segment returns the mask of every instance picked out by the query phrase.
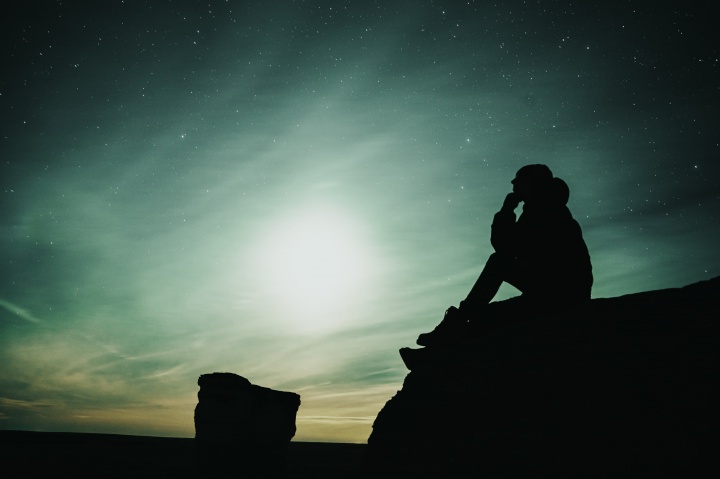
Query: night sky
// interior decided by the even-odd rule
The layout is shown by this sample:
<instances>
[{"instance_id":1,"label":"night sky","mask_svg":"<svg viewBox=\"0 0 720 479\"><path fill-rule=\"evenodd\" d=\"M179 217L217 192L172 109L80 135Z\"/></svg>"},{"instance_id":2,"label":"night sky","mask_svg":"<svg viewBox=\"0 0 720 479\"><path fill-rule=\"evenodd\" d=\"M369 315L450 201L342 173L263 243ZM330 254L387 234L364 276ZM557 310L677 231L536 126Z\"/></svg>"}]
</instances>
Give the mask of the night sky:
<instances>
[{"instance_id":1,"label":"night sky","mask_svg":"<svg viewBox=\"0 0 720 479\"><path fill-rule=\"evenodd\" d=\"M544 1L153 1L109 1L7 2L2 7L2 68L0 90L0 428L192 437L198 375L215 371L232 371L259 385L301 394L296 440L365 442L379 409L399 389L407 372L396 351L439 322L445 309L464 299L490 252L490 225L519 166L544 162L571 187L569 207L582 228L594 263L594 298L684 285L720 275L720 82L716 25L710 2L609 1L596 4ZM504 285L498 300L519 294Z\"/></svg>"}]
</instances>

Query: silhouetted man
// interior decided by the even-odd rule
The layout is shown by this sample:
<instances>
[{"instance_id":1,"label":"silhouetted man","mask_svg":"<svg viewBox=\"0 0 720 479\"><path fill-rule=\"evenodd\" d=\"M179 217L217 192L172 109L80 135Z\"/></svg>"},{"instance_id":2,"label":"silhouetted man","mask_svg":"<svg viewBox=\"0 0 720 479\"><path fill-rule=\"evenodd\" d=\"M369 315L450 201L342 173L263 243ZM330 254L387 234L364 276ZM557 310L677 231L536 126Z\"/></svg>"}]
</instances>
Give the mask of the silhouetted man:
<instances>
[{"instance_id":1,"label":"silhouetted man","mask_svg":"<svg viewBox=\"0 0 720 479\"><path fill-rule=\"evenodd\" d=\"M537 164L525 166L519 170L512 181L513 191L507 195L500 211L495 214L491 229L491 243L495 251L489 258L479 277L465 300L460 303L459 309L452 307L447 311L444 319L433 332L420 334L417 344L427 346L442 342L455 333L468 319L482 321L483 310L493 298L503 282L509 283L522 292L521 300L528 311L577 305L589 300L593 281L591 261L579 224L575 221L566 205L569 198L569 190L564 180L554 178L548 166ZM522 214L517 219L514 211L520 202L524 202Z\"/></svg>"}]
</instances>

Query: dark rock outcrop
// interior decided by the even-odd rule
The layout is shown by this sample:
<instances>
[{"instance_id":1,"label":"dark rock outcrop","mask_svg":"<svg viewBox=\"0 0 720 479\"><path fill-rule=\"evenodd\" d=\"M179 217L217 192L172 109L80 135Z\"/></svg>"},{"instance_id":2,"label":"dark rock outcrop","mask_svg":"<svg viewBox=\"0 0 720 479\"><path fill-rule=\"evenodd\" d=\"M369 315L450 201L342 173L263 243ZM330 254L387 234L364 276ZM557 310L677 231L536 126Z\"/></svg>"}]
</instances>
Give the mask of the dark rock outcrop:
<instances>
[{"instance_id":1,"label":"dark rock outcrop","mask_svg":"<svg viewBox=\"0 0 720 479\"><path fill-rule=\"evenodd\" d=\"M229 466L246 474L272 476L281 474L288 445L296 431L295 419L300 403L300 395L290 392L277 391L251 384L246 378L232 373L202 374L197 381L200 388L194 417L196 434L195 439L203 472L218 472L227 471Z\"/></svg>"},{"instance_id":2,"label":"dark rock outcrop","mask_svg":"<svg viewBox=\"0 0 720 479\"><path fill-rule=\"evenodd\" d=\"M594 300L581 310L514 317L513 300L495 303L488 314L499 317L494 326L469 329L464 341L451 347L424 350L421 362L407 375L402 388L378 413L368 444L368 472L433 477L704 477L708 467L716 471L720 442L720 278L683 287Z\"/></svg>"}]
</instances>

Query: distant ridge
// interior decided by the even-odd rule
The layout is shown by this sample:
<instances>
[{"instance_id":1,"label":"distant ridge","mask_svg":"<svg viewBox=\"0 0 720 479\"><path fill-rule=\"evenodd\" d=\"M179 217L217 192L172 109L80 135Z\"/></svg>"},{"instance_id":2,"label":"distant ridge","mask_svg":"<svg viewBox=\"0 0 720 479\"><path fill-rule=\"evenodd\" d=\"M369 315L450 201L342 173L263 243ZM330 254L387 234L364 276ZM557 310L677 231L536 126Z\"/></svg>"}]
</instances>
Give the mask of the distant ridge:
<instances>
[{"instance_id":1,"label":"distant ridge","mask_svg":"<svg viewBox=\"0 0 720 479\"><path fill-rule=\"evenodd\" d=\"M423 363L407 375L402 388L379 412L368 442L369 470L429 477L557 477L698 477L716 471L720 438L720 277L681 287L592 300L586 310L533 317L512 317L454 347L428 349Z\"/></svg>"}]
</instances>

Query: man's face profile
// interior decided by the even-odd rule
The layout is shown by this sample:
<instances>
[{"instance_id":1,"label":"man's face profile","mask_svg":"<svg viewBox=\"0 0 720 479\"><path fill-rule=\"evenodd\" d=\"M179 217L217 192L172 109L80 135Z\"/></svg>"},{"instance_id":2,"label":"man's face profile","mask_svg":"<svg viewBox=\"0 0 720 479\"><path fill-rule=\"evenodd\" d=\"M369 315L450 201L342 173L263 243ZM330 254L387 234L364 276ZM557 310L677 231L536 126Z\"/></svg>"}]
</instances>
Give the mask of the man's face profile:
<instances>
[{"instance_id":1,"label":"man's face profile","mask_svg":"<svg viewBox=\"0 0 720 479\"><path fill-rule=\"evenodd\" d=\"M513 186L513 193L515 193L521 201L525 201L528 196L532 194L532 180L528 176L518 172L515 177L511 182Z\"/></svg>"}]
</instances>

